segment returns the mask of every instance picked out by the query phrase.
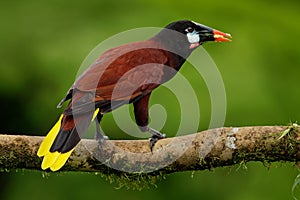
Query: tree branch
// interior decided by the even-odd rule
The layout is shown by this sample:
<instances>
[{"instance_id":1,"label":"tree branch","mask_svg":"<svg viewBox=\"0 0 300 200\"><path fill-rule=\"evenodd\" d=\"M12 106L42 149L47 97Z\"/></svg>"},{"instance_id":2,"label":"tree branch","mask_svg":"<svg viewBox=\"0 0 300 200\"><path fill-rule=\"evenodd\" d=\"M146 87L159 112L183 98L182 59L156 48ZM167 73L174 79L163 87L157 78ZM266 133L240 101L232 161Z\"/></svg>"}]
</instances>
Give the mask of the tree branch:
<instances>
[{"instance_id":1,"label":"tree branch","mask_svg":"<svg viewBox=\"0 0 300 200\"><path fill-rule=\"evenodd\" d=\"M66 164L60 171L83 171L109 173L129 173L136 172L140 174L145 173L151 174L168 173L191 170L201 170L232 165L243 162L252 161L272 162L277 161L285 161L296 162L300 160L300 128L295 124L291 126L263 126L231 128L221 128L204 131L194 134L159 140L156 144L152 153L149 151L149 140L109 140L104 143L102 147L102 151L99 151L98 144L95 140L83 140L79 143ZM40 166L42 158L37 157L36 152L44 137L16 135L0 135L0 170L21 168L41 170Z\"/></svg>"}]
</instances>

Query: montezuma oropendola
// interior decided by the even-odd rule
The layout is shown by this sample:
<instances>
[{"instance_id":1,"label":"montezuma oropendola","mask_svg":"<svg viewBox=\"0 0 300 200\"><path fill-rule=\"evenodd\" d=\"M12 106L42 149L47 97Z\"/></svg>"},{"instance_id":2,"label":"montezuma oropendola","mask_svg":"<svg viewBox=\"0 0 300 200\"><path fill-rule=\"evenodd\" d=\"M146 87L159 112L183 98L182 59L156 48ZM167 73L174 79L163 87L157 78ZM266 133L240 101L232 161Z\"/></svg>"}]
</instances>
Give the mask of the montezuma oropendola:
<instances>
[{"instance_id":1,"label":"montezuma oropendola","mask_svg":"<svg viewBox=\"0 0 300 200\"><path fill-rule=\"evenodd\" d=\"M148 40L144 41L126 44L118 47L113 48L105 52L80 76L79 76L57 107L61 107L65 101L71 100L58 121L49 132L42 143L38 151L38 156L44 156L42 164L42 169L50 168L53 171L59 170L65 163L86 130L93 120L96 124L97 138L100 142L104 140L104 136L100 132L99 124L103 115L125 104L133 103L136 122L142 132L151 132L150 146L151 150L157 140L166 136L148 126L148 106L149 100L152 90L173 77L183 64L188 56L199 46L208 41L225 42L230 41L230 35L189 20L181 20L169 24L157 34Z\"/></svg>"}]
</instances>

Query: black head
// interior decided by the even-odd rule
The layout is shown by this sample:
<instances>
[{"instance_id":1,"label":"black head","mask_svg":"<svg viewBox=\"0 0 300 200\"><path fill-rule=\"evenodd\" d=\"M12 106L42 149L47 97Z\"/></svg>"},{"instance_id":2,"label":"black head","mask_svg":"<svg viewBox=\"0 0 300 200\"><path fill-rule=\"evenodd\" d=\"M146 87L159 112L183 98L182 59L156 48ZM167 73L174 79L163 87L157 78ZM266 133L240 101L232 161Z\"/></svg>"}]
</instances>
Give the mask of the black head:
<instances>
[{"instance_id":1,"label":"black head","mask_svg":"<svg viewBox=\"0 0 300 200\"><path fill-rule=\"evenodd\" d=\"M214 29L198 23L192 21L186 20L181 20L179 21L173 22L166 26L161 32L157 34L157 37L161 39L160 40L162 43L169 44L168 46L180 46L180 48L187 48L191 50L192 50L204 43L209 41L222 42L227 42L232 41L228 38L231 38L231 35ZM169 32L172 32L167 30L172 30L182 34L173 34Z\"/></svg>"}]
</instances>

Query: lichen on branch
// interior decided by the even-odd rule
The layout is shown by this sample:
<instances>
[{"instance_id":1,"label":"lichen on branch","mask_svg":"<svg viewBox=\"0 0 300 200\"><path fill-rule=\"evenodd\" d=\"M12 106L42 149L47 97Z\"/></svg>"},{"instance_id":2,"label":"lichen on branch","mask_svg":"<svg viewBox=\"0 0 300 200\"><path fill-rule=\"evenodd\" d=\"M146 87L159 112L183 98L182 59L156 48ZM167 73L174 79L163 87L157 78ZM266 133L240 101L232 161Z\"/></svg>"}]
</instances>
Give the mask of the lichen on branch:
<instances>
[{"instance_id":1,"label":"lichen on branch","mask_svg":"<svg viewBox=\"0 0 300 200\"><path fill-rule=\"evenodd\" d=\"M181 171L210 169L211 168L233 165L238 163L252 161L272 162L279 161L285 161L296 162L300 160L300 132L298 126L292 125L294 127L288 126L264 126L242 127L227 127L208 130L193 134L159 140L155 146L152 153L150 152L148 140L110 140L105 142L100 151L97 141L84 139L79 143L66 164L60 171L76 171L99 172L106 174L145 174L155 176L161 174L167 174ZM17 169L22 168L40 170L41 159L36 154L38 148L44 137L17 135L0 135L0 169Z\"/></svg>"}]
</instances>

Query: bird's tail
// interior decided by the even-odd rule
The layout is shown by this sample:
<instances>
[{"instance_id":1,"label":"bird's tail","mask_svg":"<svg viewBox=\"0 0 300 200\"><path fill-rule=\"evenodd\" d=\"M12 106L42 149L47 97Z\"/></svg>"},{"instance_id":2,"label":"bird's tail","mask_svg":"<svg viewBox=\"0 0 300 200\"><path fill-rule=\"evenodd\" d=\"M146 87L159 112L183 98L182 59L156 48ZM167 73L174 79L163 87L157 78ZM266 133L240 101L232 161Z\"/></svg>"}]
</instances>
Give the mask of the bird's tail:
<instances>
[{"instance_id":1,"label":"bird's tail","mask_svg":"<svg viewBox=\"0 0 300 200\"><path fill-rule=\"evenodd\" d=\"M80 133L84 133L88 127L91 121L93 121L99 112L98 108L93 115L89 114L81 115L75 120L73 116L67 116L62 114L57 122L49 132L41 144L37 153L38 157L44 157L42 163L41 168L44 170L49 168L53 171L59 170L66 162L68 158L69 158L75 147L80 141Z\"/></svg>"}]
</instances>

